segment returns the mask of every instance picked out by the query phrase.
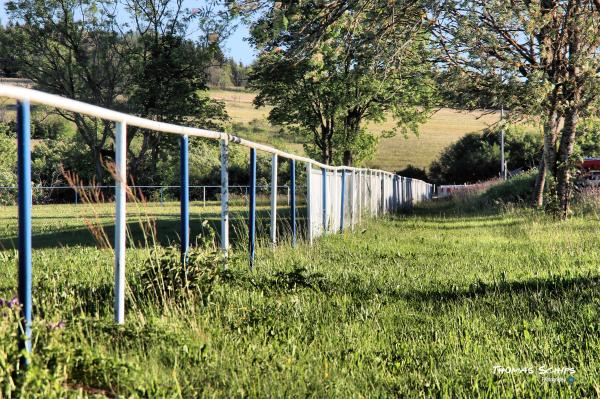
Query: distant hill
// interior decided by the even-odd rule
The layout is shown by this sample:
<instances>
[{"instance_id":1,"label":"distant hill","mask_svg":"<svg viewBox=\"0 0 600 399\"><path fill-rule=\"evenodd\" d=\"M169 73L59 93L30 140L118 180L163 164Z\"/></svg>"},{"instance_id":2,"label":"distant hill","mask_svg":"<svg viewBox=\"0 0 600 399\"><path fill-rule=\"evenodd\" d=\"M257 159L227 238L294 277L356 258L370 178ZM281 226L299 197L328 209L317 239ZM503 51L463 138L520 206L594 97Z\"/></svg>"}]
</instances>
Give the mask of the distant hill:
<instances>
[{"instance_id":1,"label":"distant hill","mask_svg":"<svg viewBox=\"0 0 600 399\"><path fill-rule=\"evenodd\" d=\"M389 170L399 170L410 164L420 167L427 167L445 147L454 142L467 133L480 131L498 121L499 113L469 112L464 112L451 109L441 109L425 124L421 127L419 136L412 135L406 138L399 135L395 137L381 140L377 153L374 159L369 162L368 166ZM273 144L283 144L287 149L302 153L302 144L292 142L294 138L287 138L279 133L279 128L271 126L266 119L270 108L255 109L252 102L256 94L245 91L235 91L212 89L210 93L211 97L224 101L237 134L258 141ZM373 124L367 127L374 132L380 133L393 127L393 120L380 124Z\"/></svg>"}]
</instances>

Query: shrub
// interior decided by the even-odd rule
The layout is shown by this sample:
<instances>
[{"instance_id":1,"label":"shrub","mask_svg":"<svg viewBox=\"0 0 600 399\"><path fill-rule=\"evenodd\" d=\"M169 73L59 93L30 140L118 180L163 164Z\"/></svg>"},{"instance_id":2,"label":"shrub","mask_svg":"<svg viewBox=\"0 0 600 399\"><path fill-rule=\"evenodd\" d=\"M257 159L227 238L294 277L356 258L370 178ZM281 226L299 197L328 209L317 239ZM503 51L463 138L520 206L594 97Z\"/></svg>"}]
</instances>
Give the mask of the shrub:
<instances>
[{"instance_id":1,"label":"shrub","mask_svg":"<svg viewBox=\"0 0 600 399\"><path fill-rule=\"evenodd\" d=\"M500 146L499 141L500 133L496 130L487 130L481 134L475 133L467 134L444 150L438 159L431 164L429 176L433 183L440 184L454 184L473 183L487 180L498 176L500 167ZM537 165L541 149L541 141L539 136L524 132L521 128L511 127L506 129L505 148L507 165L509 169L531 169Z\"/></svg>"},{"instance_id":2,"label":"shrub","mask_svg":"<svg viewBox=\"0 0 600 399\"><path fill-rule=\"evenodd\" d=\"M492 186L482 193L479 200L489 204L502 204L513 203L511 204L527 203L531 197L533 190L534 184L537 174L537 169L534 169L520 174L508 180Z\"/></svg>"},{"instance_id":3,"label":"shrub","mask_svg":"<svg viewBox=\"0 0 600 399\"><path fill-rule=\"evenodd\" d=\"M403 169L395 172L401 176L410 178L419 179L424 181L428 181L428 176L426 171L424 168L420 168L415 166L411 164L408 165L408 166Z\"/></svg>"},{"instance_id":4,"label":"shrub","mask_svg":"<svg viewBox=\"0 0 600 399\"><path fill-rule=\"evenodd\" d=\"M15 186L17 183L16 169L17 165L17 154L16 141L9 135L10 130L8 126L0 123L0 186ZM16 196L16 191L12 190L0 189L0 204L4 205L14 203Z\"/></svg>"}]
</instances>

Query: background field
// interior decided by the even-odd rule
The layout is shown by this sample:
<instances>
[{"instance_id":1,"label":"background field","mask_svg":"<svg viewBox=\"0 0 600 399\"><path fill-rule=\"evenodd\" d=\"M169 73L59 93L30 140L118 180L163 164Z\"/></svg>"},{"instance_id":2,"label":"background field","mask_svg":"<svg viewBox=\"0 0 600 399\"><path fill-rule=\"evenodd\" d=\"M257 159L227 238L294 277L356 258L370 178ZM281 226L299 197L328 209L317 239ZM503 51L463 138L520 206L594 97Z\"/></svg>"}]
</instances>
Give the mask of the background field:
<instances>
[{"instance_id":1,"label":"background field","mask_svg":"<svg viewBox=\"0 0 600 399\"><path fill-rule=\"evenodd\" d=\"M34 373L40 387L30 386L28 391L53 389L74 394L110 396L177 397L215 396L220 397L475 397L483 394L489 397L593 397L600 389L598 380L600 348L599 320L600 242L597 217L575 218L562 223L529 211L462 215L443 202L417 208L413 213L367 223L354 234L332 235L296 250L284 245L272 252L266 245L259 248L255 272L249 272L243 248L235 251L225 272L209 256L203 266L207 276L196 289L167 297L143 276L160 258L152 247L128 250L127 323L121 327L112 323L112 250L95 248L93 241L82 241L73 233L69 243L61 233L72 230L82 217L94 218L94 212L49 206L34 209L35 232L48 232L45 244L34 251L35 364L48 371ZM0 297L11 298L16 292L15 250L0 250ZM0 212L1 237L8 241L13 235L14 209L2 208ZM574 383L543 381L544 377L566 378L568 374L538 374L538 368L575 368ZM158 222L176 223L177 204L149 211ZM532 368L535 374L495 374L493 366ZM12 337L0 339L1 351L11 354ZM53 375L55 385L39 382ZM8 321L0 318L0 328ZM54 327L62 320L65 327Z\"/></svg>"},{"instance_id":2,"label":"background field","mask_svg":"<svg viewBox=\"0 0 600 399\"><path fill-rule=\"evenodd\" d=\"M480 131L498 121L499 117L498 113L471 112L464 112L444 108L436 112L429 121L422 126L418 136L413 135L406 137L399 135L395 137L381 140L375 158L366 165L370 167L393 171L398 170L410 164L420 167L426 167L438 156L442 149L454 142L467 133ZM282 145L291 150L297 152L302 152L302 145L294 142L294 138L283 136L279 133L279 129L269 125L266 119L269 111L268 107L255 109L252 103L255 95L249 92L212 89L210 94L213 98L223 100L234 124L242 124L255 126L260 128L252 130L246 129L239 131L240 135L265 143ZM394 127L391 119L381 124L373 124L367 127L377 134Z\"/></svg>"},{"instance_id":3,"label":"background field","mask_svg":"<svg viewBox=\"0 0 600 399\"><path fill-rule=\"evenodd\" d=\"M419 136L411 135L405 137L401 135L381 140L374 159L368 161L365 166L392 171L400 170L410 164L420 167L427 167L440 153L443 149L467 133L474 132L479 132L497 122L499 118L498 113L474 112L466 112L443 108L433 114L430 120L421 126ZM299 154L304 154L302 140L288 133L280 127L271 125L267 119L270 107L265 107L257 109L251 104L256 94L241 90L237 91L216 89L211 89L209 95L213 98L224 101L228 113L230 117L229 129L237 135L257 142L269 144L284 150ZM3 100L0 104L0 119L8 120L14 117L14 111L11 106L14 102L10 100ZM389 130L395 125L391 119L383 123L368 125L368 129L376 134Z\"/></svg>"}]
</instances>

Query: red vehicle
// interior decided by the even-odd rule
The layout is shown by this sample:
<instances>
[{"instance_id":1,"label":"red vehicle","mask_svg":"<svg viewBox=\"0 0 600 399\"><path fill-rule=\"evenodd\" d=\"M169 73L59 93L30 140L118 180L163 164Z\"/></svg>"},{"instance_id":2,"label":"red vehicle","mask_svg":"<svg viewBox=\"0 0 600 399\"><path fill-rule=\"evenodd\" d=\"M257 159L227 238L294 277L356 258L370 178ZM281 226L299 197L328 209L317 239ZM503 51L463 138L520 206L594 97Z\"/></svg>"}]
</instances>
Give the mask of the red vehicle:
<instances>
[{"instance_id":1,"label":"red vehicle","mask_svg":"<svg viewBox=\"0 0 600 399\"><path fill-rule=\"evenodd\" d=\"M582 172L582 176L581 176L585 186L589 186L596 187L600 186L600 158L585 158L581 166Z\"/></svg>"}]
</instances>

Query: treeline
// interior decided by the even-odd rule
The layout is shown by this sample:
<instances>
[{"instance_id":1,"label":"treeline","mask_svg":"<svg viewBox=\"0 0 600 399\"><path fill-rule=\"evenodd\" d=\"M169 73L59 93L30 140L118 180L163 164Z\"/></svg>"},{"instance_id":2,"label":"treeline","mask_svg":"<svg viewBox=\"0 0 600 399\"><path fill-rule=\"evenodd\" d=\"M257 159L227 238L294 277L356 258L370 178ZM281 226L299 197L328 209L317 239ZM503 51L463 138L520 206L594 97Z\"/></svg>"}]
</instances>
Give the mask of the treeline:
<instances>
[{"instance_id":1,"label":"treeline","mask_svg":"<svg viewBox=\"0 0 600 399\"><path fill-rule=\"evenodd\" d=\"M421 168L410 165L396 172L404 176L417 178L437 184L469 184L481 182L499 177L499 173L501 161L500 128L489 128L480 133L469 133L444 149L437 158L426 168ZM539 165L539 159L543 152L543 142L540 134L525 130L527 126L513 125L505 127L505 162L509 176L536 169ZM589 120L578 125L577 134L578 139L573 150L573 158L596 157L600 156L600 120Z\"/></svg>"},{"instance_id":2,"label":"treeline","mask_svg":"<svg viewBox=\"0 0 600 399\"><path fill-rule=\"evenodd\" d=\"M247 86L250 69L250 66L246 66L241 62L237 62L231 58L226 58L224 59L218 59L216 63L210 66L207 71L208 75L208 85L213 88L228 89L243 89Z\"/></svg>"}]
</instances>

